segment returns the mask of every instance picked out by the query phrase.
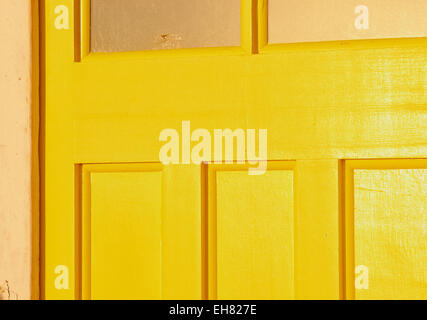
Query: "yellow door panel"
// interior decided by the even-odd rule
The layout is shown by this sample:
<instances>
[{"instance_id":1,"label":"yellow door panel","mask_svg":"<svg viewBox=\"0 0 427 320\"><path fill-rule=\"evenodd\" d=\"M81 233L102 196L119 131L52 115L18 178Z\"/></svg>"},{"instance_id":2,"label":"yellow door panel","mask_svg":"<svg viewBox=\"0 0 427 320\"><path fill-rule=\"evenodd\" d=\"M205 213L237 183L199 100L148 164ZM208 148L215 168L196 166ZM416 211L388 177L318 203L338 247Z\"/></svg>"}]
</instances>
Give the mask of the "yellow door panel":
<instances>
[{"instance_id":1,"label":"yellow door panel","mask_svg":"<svg viewBox=\"0 0 427 320\"><path fill-rule=\"evenodd\" d=\"M227 299L294 299L294 203L293 170L271 170L260 176L250 176L245 169L237 171L215 170L216 180L211 186L216 188L216 198L208 198L217 209L209 212L209 219L210 242L217 242L210 244L210 266L214 267L209 272L210 284L210 298Z\"/></svg>"},{"instance_id":2,"label":"yellow door panel","mask_svg":"<svg viewBox=\"0 0 427 320\"><path fill-rule=\"evenodd\" d=\"M160 170L156 172L138 172L92 173L90 180L90 212L84 212L83 223L90 223L90 239L84 237L83 244L90 247L90 261L84 261L83 272L90 272L90 284L85 284L83 292L93 299L161 299L162 227L162 174Z\"/></svg>"},{"instance_id":3,"label":"yellow door panel","mask_svg":"<svg viewBox=\"0 0 427 320\"><path fill-rule=\"evenodd\" d=\"M427 299L427 280L426 276L427 266L427 213L426 209L427 199L427 161L407 160L395 161L355 161L349 164L353 172L349 172L354 187L349 190L352 194L349 199L353 204L353 213L348 215L354 235L349 253L354 261L349 261L356 273L354 285L349 288L349 294L356 299Z\"/></svg>"},{"instance_id":4,"label":"yellow door panel","mask_svg":"<svg viewBox=\"0 0 427 320\"><path fill-rule=\"evenodd\" d=\"M209 278L209 297L223 299L233 298L284 299L338 299L343 297L343 272L341 238L340 230L341 222L339 201L330 201L339 198L339 186L341 166L339 160L300 160L296 161L273 161L268 163L268 172L262 176L248 176L246 165L209 165L208 190L208 224L209 260L207 273Z\"/></svg>"},{"instance_id":5,"label":"yellow door panel","mask_svg":"<svg viewBox=\"0 0 427 320\"><path fill-rule=\"evenodd\" d=\"M201 189L200 185L201 175L200 168L196 166L177 166L165 167L157 163L123 164L93 164L83 165L76 173L82 176L75 181L81 181L81 203L76 205L77 209L82 208L81 217L76 220L76 238L77 298L90 299L200 299L202 294L201 283L202 279L201 254Z\"/></svg>"},{"instance_id":6,"label":"yellow door panel","mask_svg":"<svg viewBox=\"0 0 427 320\"><path fill-rule=\"evenodd\" d=\"M423 159L427 154L426 116L427 98L425 93L427 53L427 38L267 45L267 1L241 0L241 47L205 48L102 53L90 50L90 1L60 0L41 0L42 68L42 140L43 144L42 227L42 297L48 299L114 298L199 299L215 298L322 299L389 297L399 294L418 298L426 296L419 287L425 267L422 248L425 190L420 185L425 169ZM215 129L268 129L267 168L265 175L249 176L246 165L216 163L160 165L159 153L162 145L158 135L165 129L174 129L181 134L182 121L190 121L192 130L203 128L212 134ZM355 263L375 265L393 261L393 266L384 266L385 275L371 270L371 290L355 293ZM379 163L374 172L362 159ZM380 224L388 216L394 224ZM412 284L403 289L404 280ZM401 275L391 280L389 274ZM397 234L398 227L406 232Z\"/></svg>"}]
</instances>

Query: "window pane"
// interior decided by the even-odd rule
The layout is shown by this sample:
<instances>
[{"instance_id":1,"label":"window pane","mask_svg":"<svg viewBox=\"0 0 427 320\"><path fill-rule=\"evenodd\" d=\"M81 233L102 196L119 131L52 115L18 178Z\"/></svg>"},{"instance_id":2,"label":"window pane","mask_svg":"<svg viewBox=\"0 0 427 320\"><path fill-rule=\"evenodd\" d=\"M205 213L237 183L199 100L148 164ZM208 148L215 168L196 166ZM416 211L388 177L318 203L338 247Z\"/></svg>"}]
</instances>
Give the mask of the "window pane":
<instances>
[{"instance_id":1,"label":"window pane","mask_svg":"<svg viewBox=\"0 0 427 320\"><path fill-rule=\"evenodd\" d=\"M427 21L426 17L427 7L427 0L367 0L361 1L357 0L269 0L268 21L268 35L269 43L288 43L360 39L397 38L402 37L418 37L427 36Z\"/></svg>"},{"instance_id":2,"label":"window pane","mask_svg":"<svg viewBox=\"0 0 427 320\"><path fill-rule=\"evenodd\" d=\"M108 0L91 0L91 52L102 52L135 51L143 50L209 47L240 46L240 0Z\"/></svg>"}]
</instances>

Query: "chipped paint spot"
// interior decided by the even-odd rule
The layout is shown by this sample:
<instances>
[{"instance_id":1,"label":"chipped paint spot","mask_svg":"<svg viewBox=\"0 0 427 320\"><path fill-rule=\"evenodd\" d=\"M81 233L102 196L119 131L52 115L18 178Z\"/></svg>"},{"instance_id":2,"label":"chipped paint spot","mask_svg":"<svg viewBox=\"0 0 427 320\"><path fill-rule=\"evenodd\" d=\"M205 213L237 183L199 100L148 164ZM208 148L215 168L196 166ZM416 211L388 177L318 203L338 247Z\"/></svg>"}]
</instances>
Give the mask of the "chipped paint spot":
<instances>
[{"instance_id":1,"label":"chipped paint spot","mask_svg":"<svg viewBox=\"0 0 427 320\"><path fill-rule=\"evenodd\" d=\"M183 36L182 38L182 36L178 34L165 33L164 34L160 34L160 35L155 37L153 42L154 46L154 49L177 49L182 47Z\"/></svg>"}]
</instances>

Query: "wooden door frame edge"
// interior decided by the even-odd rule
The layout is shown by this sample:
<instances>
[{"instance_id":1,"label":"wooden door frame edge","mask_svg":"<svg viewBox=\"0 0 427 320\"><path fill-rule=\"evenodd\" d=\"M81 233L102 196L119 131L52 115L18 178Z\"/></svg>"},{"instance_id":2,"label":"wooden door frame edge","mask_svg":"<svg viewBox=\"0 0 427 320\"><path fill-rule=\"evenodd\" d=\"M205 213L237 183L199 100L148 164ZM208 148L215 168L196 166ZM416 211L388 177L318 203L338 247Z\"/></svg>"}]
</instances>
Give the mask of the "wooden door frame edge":
<instances>
[{"instance_id":1,"label":"wooden door frame edge","mask_svg":"<svg viewBox=\"0 0 427 320\"><path fill-rule=\"evenodd\" d=\"M39 18L40 0L31 0L31 37L32 41L31 46L31 61L32 65L31 70L32 87L31 98L31 167L31 244L31 299L36 300L40 299L40 291L41 259L40 261L41 243L40 239L41 233L40 227L41 207L40 209L41 197L41 187L40 183L43 172L41 170L42 151L40 147L43 140L40 134L41 130L41 107L41 103L40 98L42 94L40 83L40 52L40 28L41 24Z\"/></svg>"}]
</instances>

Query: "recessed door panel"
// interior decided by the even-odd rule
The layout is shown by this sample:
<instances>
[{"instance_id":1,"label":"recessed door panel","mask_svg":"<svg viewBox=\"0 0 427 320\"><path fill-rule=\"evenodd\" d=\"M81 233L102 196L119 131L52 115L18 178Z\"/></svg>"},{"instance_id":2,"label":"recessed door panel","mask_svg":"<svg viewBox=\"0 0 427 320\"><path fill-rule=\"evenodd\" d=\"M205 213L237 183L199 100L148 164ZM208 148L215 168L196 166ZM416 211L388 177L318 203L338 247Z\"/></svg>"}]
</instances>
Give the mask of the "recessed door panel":
<instances>
[{"instance_id":1,"label":"recessed door panel","mask_svg":"<svg viewBox=\"0 0 427 320\"><path fill-rule=\"evenodd\" d=\"M200 169L196 167L165 167L158 163L87 164L78 166L76 183L81 184L77 189L76 236L76 276L77 298L88 299L200 299L202 293L201 238Z\"/></svg>"},{"instance_id":2,"label":"recessed door panel","mask_svg":"<svg viewBox=\"0 0 427 320\"><path fill-rule=\"evenodd\" d=\"M215 212L211 211L210 221L216 224L216 234L209 240L216 241L216 250L211 256L211 260L216 260L217 269L209 274L211 281L211 295L215 295L219 299L292 299L294 295L294 213L293 170L272 170L261 176L250 176L247 171L216 171L216 198L209 201L216 201L216 222L213 221ZM209 226L210 233L214 231L214 226ZM211 243L212 251L215 246ZM210 265L216 262L210 261Z\"/></svg>"},{"instance_id":3,"label":"recessed door panel","mask_svg":"<svg viewBox=\"0 0 427 320\"><path fill-rule=\"evenodd\" d=\"M355 170L355 266L363 265L369 267L369 283L366 289L356 290L356 299L419 299L427 297L427 210L427 169L405 169L403 170Z\"/></svg>"},{"instance_id":4,"label":"recessed door panel","mask_svg":"<svg viewBox=\"0 0 427 320\"><path fill-rule=\"evenodd\" d=\"M349 251L350 259L354 259L354 284L348 283L354 288L354 296L350 289L350 295L357 299L425 299L427 295L427 280L426 276L427 256L427 213L426 209L427 199L427 174L426 163L419 160L388 160L390 161L355 162L353 174L354 198L346 201L353 201L354 211L354 216L346 215L354 224L351 230L347 229L348 236L354 232L353 240L349 239L354 249Z\"/></svg>"},{"instance_id":5,"label":"recessed door panel","mask_svg":"<svg viewBox=\"0 0 427 320\"><path fill-rule=\"evenodd\" d=\"M90 196L90 212L84 212L83 229L90 228L90 234L86 233L83 238L83 245L86 255L83 266L83 273L89 272L83 277L90 282L84 284L85 288L84 293L92 299L161 299L162 241L162 171L151 172L98 172L90 174L90 188L84 196Z\"/></svg>"}]
</instances>

